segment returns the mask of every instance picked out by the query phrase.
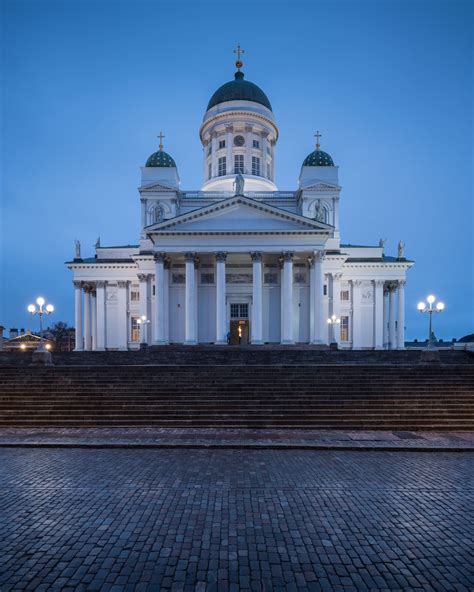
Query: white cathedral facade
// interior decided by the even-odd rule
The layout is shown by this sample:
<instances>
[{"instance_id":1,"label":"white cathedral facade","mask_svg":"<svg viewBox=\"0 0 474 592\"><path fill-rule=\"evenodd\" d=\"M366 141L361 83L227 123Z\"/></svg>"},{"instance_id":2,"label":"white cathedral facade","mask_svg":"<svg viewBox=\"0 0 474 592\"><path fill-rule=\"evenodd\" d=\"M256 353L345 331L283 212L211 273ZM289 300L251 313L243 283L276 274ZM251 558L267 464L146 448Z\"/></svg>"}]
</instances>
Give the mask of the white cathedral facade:
<instances>
[{"instance_id":1,"label":"white cathedral facade","mask_svg":"<svg viewBox=\"0 0 474 592\"><path fill-rule=\"evenodd\" d=\"M239 59L234 79L220 87L209 101L199 133L203 148L203 183L200 191L181 190L177 167L172 157L163 150L162 140L158 151L150 156L141 171L140 199L141 225L138 245L104 247L97 243L95 257L82 258L78 242L74 260L65 264L72 270L75 293L76 350L124 350L138 348L140 344L262 344L266 343L327 345L333 342L346 349L403 349L406 271L414 264L406 259L402 242L395 257L385 256L383 241L377 246L356 246L342 243L339 228L341 191L337 169L330 155L320 149L319 135L315 149L302 163L298 187L293 191L279 191L274 180L275 154L279 132L269 99L258 86L244 79Z\"/></svg>"}]
</instances>

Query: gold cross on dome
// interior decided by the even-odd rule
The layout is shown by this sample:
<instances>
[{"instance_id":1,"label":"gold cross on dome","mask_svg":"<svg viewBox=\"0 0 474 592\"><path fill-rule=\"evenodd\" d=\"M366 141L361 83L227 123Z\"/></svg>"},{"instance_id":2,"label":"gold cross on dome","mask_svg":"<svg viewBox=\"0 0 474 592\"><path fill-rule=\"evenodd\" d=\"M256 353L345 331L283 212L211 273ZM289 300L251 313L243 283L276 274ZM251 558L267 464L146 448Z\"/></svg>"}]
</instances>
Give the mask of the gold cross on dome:
<instances>
[{"instance_id":1,"label":"gold cross on dome","mask_svg":"<svg viewBox=\"0 0 474 592\"><path fill-rule=\"evenodd\" d=\"M160 140L159 148L162 152L164 146L163 145L163 140L165 137L165 135L160 131L159 135L157 136Z\"/></svg>"},{"instance_id":2,"label":"gold cross on dome","mask_svg":"<svg viewBox=\"0 0 474 592\"><path fill-rule=\"evenodd\" d=\"M321 135L318 129L315 135L314 133L314 137L316 138L316 149L319 150L320 148L320 143L319 141L322 136L322 133Z\"/></svg>"},{"instance_id":3,"label":"gold cross on dome","mask_svg":"<svg viewBox=\"0 0 474 592\"><path fill-rule=\"evenodd\" d=\"M241 54L245 53L245 52L242 48L241 50L240 44L238 44L236 49L234 49L232 53L237 54L237 58L236 65L239 71L243 64L241 60Z\"/></svg>"}]
</instances>

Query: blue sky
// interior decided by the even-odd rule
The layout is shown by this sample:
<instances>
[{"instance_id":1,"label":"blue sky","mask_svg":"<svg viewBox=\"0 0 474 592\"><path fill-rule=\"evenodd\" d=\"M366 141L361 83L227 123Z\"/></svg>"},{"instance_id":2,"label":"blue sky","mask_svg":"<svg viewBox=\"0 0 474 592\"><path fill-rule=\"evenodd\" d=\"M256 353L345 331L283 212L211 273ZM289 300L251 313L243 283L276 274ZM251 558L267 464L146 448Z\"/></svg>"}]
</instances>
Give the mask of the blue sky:
<instances>
[{"instance_id":1,"label":"blue sky","mask_svg":"<svg viewBox=\"0 0 474 592\"><path fill-rule=\"evenodd\" d=\"M342 241L376 245L380 237L388 238L386 254L395 254L399 238L405 240L407 257L416 260L407 283L407 338L425 338L427 319L416 311L417 301L431 292L446 301L446 311L435 319L435 334L448 340L474 331L472 147L472 4L468 2L356 2L138 2L28 2L20 1L2 3L1 250L0 325L36 328L36 320L29 317L25 307L40 293L56 306L55 319L73 323L73 292L70 273L62 263L72 257L75 237L82 241L84 256L91 255L98 235L104 245L137 243L139 222L139 168L157 147L159 130L166 134L165 148L176 160L184 190L201 187L202 153L198 131L207 102L217 87L233 77L235 44L243 45L246 78L260 85L270 97L280 132L276 155L276 180L280 189L294 189L304 157L312 150L316 128L323 132L322 145L340 167Z\"/></svg>"}]
</instances>

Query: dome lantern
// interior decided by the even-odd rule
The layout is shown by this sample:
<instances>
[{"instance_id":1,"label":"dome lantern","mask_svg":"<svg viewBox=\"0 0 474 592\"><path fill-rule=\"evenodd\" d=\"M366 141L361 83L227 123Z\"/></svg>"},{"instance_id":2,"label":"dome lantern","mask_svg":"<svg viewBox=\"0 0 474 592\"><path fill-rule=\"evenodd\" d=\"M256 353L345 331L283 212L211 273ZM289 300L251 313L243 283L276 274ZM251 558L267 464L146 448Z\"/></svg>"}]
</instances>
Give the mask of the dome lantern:
<instances>
[{"instance_id":1,"label":"dome lantern","mask_svg":"<svg viewBox=\"0 0 474 592\"><path fill-rule=\"evenodd\" d=\"M322 136L318 129L315 135L316 139L316 145L315 150L308 155L303 162L303 166L335 166L332 157L328 154L320 149L320 139Z\"/></svg>"},{"instance_id":2,"label":"dome lantern","mask_svg":"<svg viewBox=\"0 0 474 592\"><path fill-rule=\"evenodd\" d=\"M163 143L164 134L160 131L158 138L160 139L159 150L151 155L147 160L145 166L149 168L166 167L175 167L176 169L176 164L173 158L167 153L162 149L164 148Z\"/></svg>"}]
</instances>

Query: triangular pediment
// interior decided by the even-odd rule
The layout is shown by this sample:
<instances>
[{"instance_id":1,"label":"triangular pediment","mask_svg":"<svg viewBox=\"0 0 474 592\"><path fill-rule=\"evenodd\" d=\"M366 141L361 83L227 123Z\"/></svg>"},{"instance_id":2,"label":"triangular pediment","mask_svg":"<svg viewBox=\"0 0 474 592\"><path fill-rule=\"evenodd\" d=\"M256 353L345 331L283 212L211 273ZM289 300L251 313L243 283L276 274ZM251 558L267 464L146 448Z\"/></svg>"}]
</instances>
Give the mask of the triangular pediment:
<instances>
[{"instance_id":1,"label":"triangular pediment","mask_svg":"<svg viewBox=\"0 0 474 592\"><path fill-rule=\"evenodd\" d=\"M302 231L325 232L332 231L332 226L325 224L243 196L235 196L227 199L151 226L146 229L147 233L151 234L163 232L209 232L213 233L224 232L295 232Z\"/></svg>"},{"instance_id":2,"label":"triangular pediment","mask_svg":"<svg viewBox=\"0 0 474 592\"><path fill-rule=\"evenodd\" d=\"M166 185L164 182L156 183L158 182L153 182L153 183L139 187L139 192L164 192L168 193L177 191L176 187Z\"/></svg>"},{"instance_id":3,"label":"triangular pediment","mask_svg":"<svg viewBox=\"0 0 474 592\"><path fill-rule=\"evenodd\" d=\"M308 185L301 187L305 191L332 191L340 189L340 188L337 184L333 184L325 182L320 181L322 182L311 180Z\"/></svg>"}]
</instances>

